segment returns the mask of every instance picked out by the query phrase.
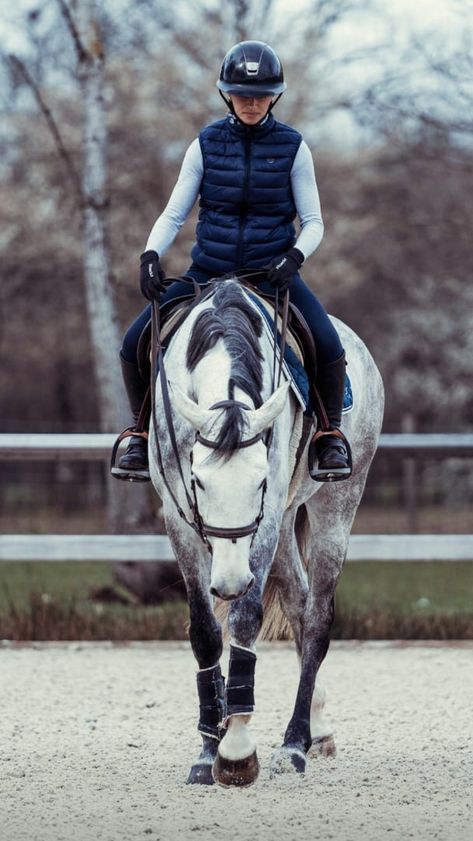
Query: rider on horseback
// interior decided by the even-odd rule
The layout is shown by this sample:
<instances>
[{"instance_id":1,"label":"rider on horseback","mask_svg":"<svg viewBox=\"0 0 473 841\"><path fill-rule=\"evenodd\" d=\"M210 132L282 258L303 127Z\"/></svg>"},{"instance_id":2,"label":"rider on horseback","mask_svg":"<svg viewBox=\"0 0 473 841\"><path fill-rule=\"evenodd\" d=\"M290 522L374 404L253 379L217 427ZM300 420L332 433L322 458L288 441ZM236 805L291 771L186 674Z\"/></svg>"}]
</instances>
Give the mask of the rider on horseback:
<instances>
[{"instance_id":1,"label":"rider on horseback","mask_svg":"<svg viewBox=\"0 0 473 841\"><path fill-rule=\"evenodd\" d=\"M271 110L286 88L279 58L270 46L258 41L245 41L234 46L225 56L217 86L230 111L227 117L204 128L187 150L179 176L167 206L154 224L141 260L140 277L141 292L149 300L159 297L162 304L188 293L188 285L178 280L165 289L160 258L170 246L200 195L200 210L191 265L186 274L202 285L217 277L240 268L267 269L268 282L261 285L263 291L273 293L290 288L291 300L303 314L312 333L317 351L317 385L328 419L328 429L314 436L309 452L310 475L319 481L349 477L351 471L350 458L344 438L339 431L343 401L345 376L345 354L337 332L322 305L300 276L299 269L320 243L324 231L312 156L300 133L291 127L275 120ZM150 317L149 305L132 324L125 335L120 354L125 384L135 422L138 418L147 387L137 366L137 347L140 334ZM119 463L119 478L149 479L147 443L143 437L134 436ZM302 230L297 238L293 221L297 214Z\"/></svg>"}]
</instances>

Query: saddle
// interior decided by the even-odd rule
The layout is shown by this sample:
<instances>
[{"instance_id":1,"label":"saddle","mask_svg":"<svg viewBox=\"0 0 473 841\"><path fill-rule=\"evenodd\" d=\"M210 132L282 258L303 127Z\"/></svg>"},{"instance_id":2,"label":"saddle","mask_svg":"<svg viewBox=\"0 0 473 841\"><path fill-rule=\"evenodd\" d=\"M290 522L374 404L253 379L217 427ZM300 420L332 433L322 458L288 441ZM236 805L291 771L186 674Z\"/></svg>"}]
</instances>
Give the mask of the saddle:
<instances>
[{"instance_id":1,"label":"saddle","mask_svg":"<svg viewBox=\"0 0 473 841\"><path fill-rule=\"evenodd\" d=\"M315 383L316 373L316 350L312 335L302 313L285 295L282 299L277 314L273 297L260 291L258 287L243 277L239 277L253 304L263 316L263 323L270 338L276 338L279 349L283 348L283 358L279 363L279 376L282 370L290 382L295 396L301 407L296 414L300 427L294 443L293 470L297 467L302 451L308 442L315 421L319 436L329 434L330 426L325 408ZM169 342L187 318L194 307L211 295L220 279L211 282L205 287L203 297L201 288L190 278L185 277L194 284L190 292L163 305L155 313L160 323L155 323L160 350L164 352ZM150 319L141 333L137 350L137 361L141 375L148 386L138 419L134 427L129 427L117 438L112 453L112 473L119 444L127 436L136 435L146 438L151 410L151 363L152 323ZM345 411L350 411L353 405L351 386L347 376L345 383ZM171 281L184 278L167 278ZM275 349L275 366L278 353Z\"/></svg>"}]
</instances>

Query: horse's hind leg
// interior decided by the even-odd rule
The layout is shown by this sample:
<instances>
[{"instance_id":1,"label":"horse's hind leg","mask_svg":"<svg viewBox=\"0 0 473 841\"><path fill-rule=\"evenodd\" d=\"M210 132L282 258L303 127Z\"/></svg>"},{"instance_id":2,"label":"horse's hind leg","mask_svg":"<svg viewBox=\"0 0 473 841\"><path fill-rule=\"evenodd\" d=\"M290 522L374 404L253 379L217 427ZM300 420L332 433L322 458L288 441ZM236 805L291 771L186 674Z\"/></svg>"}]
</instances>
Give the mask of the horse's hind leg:
<instances>
[{"instance_id":1,"label":"horse's hind leg","mask_svg":"<svg viewBox=\"0 0 473 841\"><path fill-rule=\"evenodd\" d=\"M286 511L283 527L281 531L277 552L273 563L269 582L272 586L270 596L266 595L266 599L269 603L265 607L265 614L263 622L263 637L267 636L270 639L277 639L285 629L286 619L290 624L294 637L297 653L300 660L302 649L303 622L309 587L307 573L301 558L294 530L294 526L296 518L296 510ZM279 602L282 608L283 617L280 610ZM274 591L276 587L277 597Z\"/></svg>"},{"instance_id":2,"label":"horse's hind leg","mask_svg":"<svg viewBox=\"0 0 473 841\"><path fill-rule=\"evenodd\" d=\"M332 726L330 722L326 717L324 711L326 699L326 695L325 690L317 678L311 705L310 723L312 740L312 744L308 752L309 757L333 757L336 753L336 749Z\"/></svg>"}]
</instances>

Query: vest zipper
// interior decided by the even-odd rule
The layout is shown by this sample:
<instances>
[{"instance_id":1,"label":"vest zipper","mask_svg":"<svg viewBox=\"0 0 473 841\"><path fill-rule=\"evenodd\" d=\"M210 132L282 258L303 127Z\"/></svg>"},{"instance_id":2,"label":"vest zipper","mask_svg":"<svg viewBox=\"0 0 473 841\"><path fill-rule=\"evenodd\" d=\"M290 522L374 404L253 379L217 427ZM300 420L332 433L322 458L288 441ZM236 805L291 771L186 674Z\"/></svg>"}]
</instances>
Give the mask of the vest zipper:
<instances>
[{"instance_id":1,"label":"vest zipper","mask_svg":"<svg viewBox=\"0 0 473 841\"><path fill-rule=\"evenodd\" d=\"M245 136L244 146L245 156L245 170L243 188L243 194L239 217L239 228L237 250L237 268L245 268L243 259L244 255L243 233L247 214L251 161L251 137L250 135L251 129L245 129Z\"/></svg>"}]
</instances>

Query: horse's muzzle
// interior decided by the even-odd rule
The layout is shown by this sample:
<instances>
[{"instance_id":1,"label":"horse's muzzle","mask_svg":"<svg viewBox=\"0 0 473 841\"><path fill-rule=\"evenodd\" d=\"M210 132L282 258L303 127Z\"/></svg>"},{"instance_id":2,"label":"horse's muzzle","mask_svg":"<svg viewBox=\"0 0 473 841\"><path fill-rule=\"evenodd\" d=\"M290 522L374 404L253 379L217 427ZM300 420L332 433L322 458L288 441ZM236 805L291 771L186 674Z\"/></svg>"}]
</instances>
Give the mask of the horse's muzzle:
<instances>
[{"instance_id":1,"label":"horse's muzzle","mask_svg":"<svg viewBox=\"0 0 473 841\"><path fill-rule=\"evenodd\" d=\"M245 596L252 588L255 580L253 575L251 574L248 580L241 589L230 585L226 585L224 581L219 582L215 585L211 585L210 590L211 595L225 601L230 601Z\"/></svg>"}]
</instances>

